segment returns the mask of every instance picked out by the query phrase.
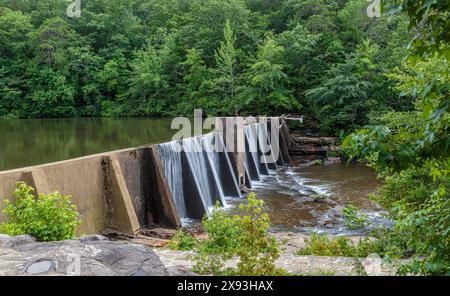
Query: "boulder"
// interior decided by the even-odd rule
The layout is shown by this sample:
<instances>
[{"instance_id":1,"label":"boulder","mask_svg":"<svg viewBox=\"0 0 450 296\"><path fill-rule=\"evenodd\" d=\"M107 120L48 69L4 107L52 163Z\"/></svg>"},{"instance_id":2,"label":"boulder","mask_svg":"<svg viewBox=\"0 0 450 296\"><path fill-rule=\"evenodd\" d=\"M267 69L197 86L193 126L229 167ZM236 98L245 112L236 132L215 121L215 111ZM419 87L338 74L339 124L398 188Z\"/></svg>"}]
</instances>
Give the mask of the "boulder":
<instances>
[{"instance_id":1,"label":"boulder","mask_svg":"<svg viewBox=\"0 0 450 296\"><path fill-rule=\"evenodd\" d=\"M156 253L149 247L142 245L116 241L110 241L100 236L90 236L81 239L47 243L36 242L31 236L20 236L14 237L0 236L0 275L22 276L29 275L70 275L93 276L165 276L175 273L167 270Z\"/></svg>"}]
</instances>

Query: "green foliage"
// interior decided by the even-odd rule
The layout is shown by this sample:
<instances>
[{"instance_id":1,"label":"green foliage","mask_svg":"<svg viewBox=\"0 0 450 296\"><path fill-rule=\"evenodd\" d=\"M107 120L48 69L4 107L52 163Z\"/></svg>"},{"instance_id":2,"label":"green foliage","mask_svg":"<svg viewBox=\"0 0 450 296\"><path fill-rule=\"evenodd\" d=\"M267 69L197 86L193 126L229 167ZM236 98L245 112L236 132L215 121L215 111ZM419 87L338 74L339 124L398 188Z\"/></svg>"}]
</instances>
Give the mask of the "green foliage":
<instances>
[{"instance_id":1,"label":"green foliage","mask_svg":"<svg viewBox=\"0 0 450 296\"><path fill-rule=\"evenodd\" d=\"M322 160L315 160L313 163L313 165L318 166L320 166L324 164L324 161Z\"/></svg>"},{"instance_id":2,"label":"green foliage","mask_svg":"<svg viewBox=\"0 0 450 296\"><path fill-rule=\"evenodd\" d=\"M306 92L306 96L313 105L319 117L324 118L321 122L320 126L322 131L327 134L341 131L352 130L363 125L367 122L369 111L375 109L374 106L380 103L376 82L382 79L382 74L374 63L373 57L377 50L377 47L371 45L369 41L365 41L357 50L355 54L347 57L345 63L339 64L329 70L326 77L317 88L311 89Z\"/></svg>"},{"instance_id":3,"label":"green foliage","mask_svg":"<svg viewBox=\"0 0 450 296\"><path fill-rule=\"evenodd\" d=\"M450 231L449 186L449 172L450 120L448 49L450 40L443 31L448 25L448 5L443 1L384 1L393 4L399 5L393 10L407 12L410 21L410 27L416 29L419 33L412 42L414 51L408 61L389 75L396 83L395 88L401 95L413 99L416 112L406 113L391 113L388 120L385 116L378 120L374 120L375 126L369 126L353 134L343 142L344 149L350 157L367 159L384 179L384 185L372 197L387 209L395 222L393 228L383 232L386 245L414 256L412 262L399 268L399 274L449 275L450 270L450 250L448 236Z\"/></svg>"},{"instance_id":4,"label":"green foliage","mask_svg":"<svg viewBox=\"0 0 450 296\"><path fill-rule=\"evenodd\" d=\"M203 219L203 225L205 230L208 234L208 239L203 242L197 250L195 271L201 274L210 274L217 275L221 274L253 276L260 275L280 275L286 273L276 267L274 263L279 257L280 253L278 244L274 237L270 236L268 232L270 225L270 221L267 214L263 213L262 209L264 204L262 200L257 199L255 193L250 193L247 198L247 203L239 205L243 215L234 215L221 209L218 204L214 209L211 217ZM236 256L239 260L236 269L225 267L225 262Z\"/></svg>"},{"instance_id":5,"label":"green foliage","mask_svg":"<svg viewBox=\"0 0 450 296\"><path fill-rule=\"evenodd\" d=\"M450 249L448 237L450 232L450 168L450 159L444 160L429 160L419 167L413 166L399 172L388 175L385 179L385 183L373 197L378 202L390 210L392 217L396 219L394 231L404 237L404 250L411 250L417 255L413 265L402 267L401 272L429 274L448 274L450 267Z\"/></svg>"},{"instance_id":6,"label":"green foliage","mask_svg":"<svg viewBox=\"0 0 450 296\"><path fill-rule=\"evenodd\" d=\"M417 31L411 42L414 52L421 56L423 56L430 52L434 53L437 52L445 56L450 61L450 50L440 47L443 45L450 43L450 12L448 0L436 1L420 1L398 0L383 0L385 11L392 14L397 13L403 13L407 14L410 20L409 28Z\"/></svg>"},{"instance_id":7,"label":"green foliage","mask_svg":"<svg viewBox=\"0 0 450 296\"><path fill-rule=\"evenodd\" d=\"M313 201L317 202L321 202L325 200L326 198L327 200L327 195L323 194L316 194L318 195L314 195L312 196L313 200Z\"/></svg>"},{"instance_id":8,"label":"green foliage","mask_svg":"<svg viewBox=\"0 0 450 296\"><path fill-rule=\"evenodd\" d=\"M9 221L0 224L0 233L4 233L10 235L28 234L35 237L39 241L55 241L72 239L75 233L76 227L81 223L76 206L71 203L71 196L63 196L56 192L48 194L40 194L37 198L33 193L34 189L22 182L18 182L14 191L15 199L15 204L5 199L5 208L3 212L7 217Z\"/></svg>"},{"instance_id":9,"label":"green foliage","mask_svg":"<svg viewBox=\"0 0 450 296\"><path fill-rule=\"evenodd\" d=\"M342 236L330 238L326 235L320 235L314 232L307 240L305 238L306 246L300 249L295 253L298 255L333 256L348 257L366 257L371 254L382 254L383 250L382 244L377 240L366 238L359 239L356 243L349 238Z\"/></svg>"},{"instance_id":10,"label":"green foliage","mask_svg":"<svg viewBox=\"0 0 450 296\"><path fill-rule=\"evenodd\" d=\"M191 235L183 230L179 230L175 235L169 242L167 246L169 249L174 250L188 251L194 249L198 243L198 241Z\"/></svg>"},{"instance_id":11,"label":"green foliage","mask_svg":"<svg viewBox=\"0 0 450 296\"><path fill-rule=\"evenodd\" d=\"M342 209L344 210L343 211L344 225L349 229L354 230L364 228L367 224L367 215L363 214L359 212L358 208L352 205L349 205Z\"/></svg>"},{"instance_id":12,"label":"green foliage","mask_svg":"<svg viewBox=\"0 0 450 296\"><path fill-rule=\"evenodd\" d=\"M253 0L94 0L83 3L81 18L66 18L67 0L18 1L5 0L0 3L0 118L30 118L86 116L153 116L192 115L193 108L203 108L206 115L260 115L301 114L320 121L323 132L337 134L342 130L349 131L365 123L366 115L380 108L406 109L409 102L396 100L387 77L382 75L399 66L403 53L401 49L411 37L405 33L404 18L397 16L370 21L362 7L367 5L366 0L338 1L285 0L281 1ZM371 48L378 49L366 60L362 48L366 39L371 39ZM358 73L367 66L371 66L366 75ZM312 89L315 97L305 96Z\"/></svg>"},{"instance_id":13,"label":"green foliage","mask_svg":"<svg viewBox=\"0 0 450 296\"><path fill-rule=\"evenodd\" d=\"M248 73L249 86L241 92L241 96L245 103L247 112L251 114L255 107L263 114L267 114L274 110L279 114L286 110L297 111L301 108L292 93L287 87L288 83L288 77L285 71L285 65L282 64L282 55L284 52L284 48L276 43L273 37L268 35L264 44L260 46L256 54L256 61L251 67Z\"/></svg>"}]
</instances>

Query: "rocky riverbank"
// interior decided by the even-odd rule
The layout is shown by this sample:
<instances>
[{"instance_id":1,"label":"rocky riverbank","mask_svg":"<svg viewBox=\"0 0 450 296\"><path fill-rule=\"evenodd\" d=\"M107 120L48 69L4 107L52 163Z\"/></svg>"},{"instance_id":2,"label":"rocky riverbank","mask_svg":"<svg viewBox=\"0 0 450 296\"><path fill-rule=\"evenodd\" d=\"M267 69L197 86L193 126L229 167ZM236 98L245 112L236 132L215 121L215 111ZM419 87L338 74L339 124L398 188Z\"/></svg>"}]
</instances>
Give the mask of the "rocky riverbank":
<instances>
[{"instance_id":1,"label":"rocky riverbank","mask_svg":"<svg viewBox=\"0 0 450 296\"><path fill-rule=\"evenodd\" d=\"M288 147L289 153L295 164L301 166L307 166L316 164L316 161L321 161L324 165L339 163L341 158L337 157L340 154L341 148L337 143L337 138L329 137L307 137L297 133L292 133L290 136L290 141Z\"/></svg>"},{"instance_id":2,"label":"rocky riverbank","mask_svg":"<svg viewBox=\"0 0 450 296\"><path fill-rule=\"evenodd\" d=\"M83 276L151 276L196 275L190 271L194 263L190 258L191 252L174 251L163 247L151 247L151 242L154 238L143 236L126 240L120 240L112 241L105 237L96 235L75 240L47 243L36 242L34 238L26 235L14 237L0 235L0 275L29 276L43 275L60 276L72 275ZM379 258L363 258L359 260L352 258L316 256L299 256L294 253L305 244L306 234L284 232L273 233L280 241L287 240L284 251L275 264L293 274L304 275L356 275L358 266L363 268L368 275L391 275L395 273L392 266L384 265ZM230 260L227 264L232 267L236 264L236 260ZM169 240L158 238L156 240L160 243Z\"/></svg>"},{"instance_id":3,"label":"rocky riverbank","mask_svg":"<svg viewBox=\"0 0 450 296\"><path fill-rule=\"evenodd\" d=\"M166 267L152 248L144 245L126 242L110 241L106 237L94 235L75 240L46 243L37 242L33 237L27 235L12 237L0 234L0 276L31 276L36 275L59 276L71 275L80 276L166 276L192 274L185 269Z\"/></svg>"}]
</instances>

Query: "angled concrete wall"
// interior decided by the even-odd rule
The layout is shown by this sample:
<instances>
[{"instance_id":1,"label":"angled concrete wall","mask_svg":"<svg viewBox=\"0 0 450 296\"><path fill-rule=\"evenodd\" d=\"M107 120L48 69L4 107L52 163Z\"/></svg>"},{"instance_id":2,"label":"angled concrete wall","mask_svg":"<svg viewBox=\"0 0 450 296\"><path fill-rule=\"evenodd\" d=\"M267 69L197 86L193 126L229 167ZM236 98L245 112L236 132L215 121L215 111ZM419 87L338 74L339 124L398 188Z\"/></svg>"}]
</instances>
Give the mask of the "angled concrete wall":
<instances>
[{"instance_id":1,"label":"angled concrete wall","mask_svg":"<svg viewBox=\"0 0 450 296\"><path fill-rule=\"evenodd\" d=\"M77 230L77 234L92 234L101 232L108 229L129 234L135 234L141 227L145 227L149 223L154 223L177 227L181 224L173 207L171 196L160 194L163 186L159 186L151 180L156 177L151 158L152 147L134 148L89 156L50 164L8 171L0 172L0 203L7 198L14 201L13 192L16 182L23 181L36 188L37 193L47 193L57 191L64 195L71 195L73 203L77 205L83 222ZM159 196L159 207L154 206L155 196ZM4 215L0 213L0 221L6 221ZM163 176L158 176L162 183ZM157 217L152 220L148 217Z\"/></svg>"}]
</instances>

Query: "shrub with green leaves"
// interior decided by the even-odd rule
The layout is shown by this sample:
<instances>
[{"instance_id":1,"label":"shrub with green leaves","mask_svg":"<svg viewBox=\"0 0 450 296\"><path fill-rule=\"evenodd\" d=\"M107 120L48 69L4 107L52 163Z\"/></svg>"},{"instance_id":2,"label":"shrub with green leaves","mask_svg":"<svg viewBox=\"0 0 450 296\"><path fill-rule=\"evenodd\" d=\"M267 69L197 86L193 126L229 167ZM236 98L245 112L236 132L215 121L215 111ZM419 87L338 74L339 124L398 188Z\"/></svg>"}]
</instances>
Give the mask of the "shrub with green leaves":
<instances>
[{"instance_id":1,"label":"shrub with green leaves","mask_svg":"<svg viewBox=\"0 0 450 296\"><path fill-rule=\"evenodd\" d=\"M359 212L358 208L352 205L349 205L343 209L343 212L344 224L347 228L351 230L355 230L364 228L367 224L367 215L364 214Z\"/></svg>"},{"instance_id":2,"label":"shrub with green leaves","mask_svg":"<svg viewBox=\"0 0 450 296\"><path fill-rule=\"evenodd\" d=\"M208 239L203 242L197 250L197 254L194 258L196 262L195 271L201 274L226 275L242 275L246 276L269 275L279 275L286 274L286 272L276 267L274 262L280 257L280 252L278 243L274 237L269 234L270 220L267 214L263 212L263 208L264 202L256 198L255 193L250 193L247 198L247 202L238 206L243 215L234 215L216 205L210 218L205 218L203 221L204 230L208 233ZM237 268L226 268L225 262L234 257L238 258Z\"/></svg>"},{"instance_id":3,"label":"shrub with green leaves","mask_svg":"<svg viewBox=\"0 0 450 296\"><path fill-rule=\"evenodd\" d=\"M350 238L341 236L333 238L330 238L326 235L320 235L314 232L309 238L305 240L306 244L304 248L299 249L295 254L300 255L332 256L349 257L366 257L372 253L376 253L380 255L384 252L380 241L368 238L362 238L357 242L353 242Z\"/></svg>"},{"instance_id":4,"label":"shrub with green leaves","mask_svg":"<svg viewBox=\"0 0 450 296\"><path fill-rule=\"evenodd\" d=\"M177 231L177 232L174 237L170 240L168 244L168 248L172 250L177 250L186 251L193 250L194 248L198 243L197 239L190 234L181 229L181 230Z\"/></svg>"},{"instance_id":5,"label":"shrub with green leaves","mask_svg":"<svg viewBox=\"0 0 450 296\"><path fill-rule=\"evenodd\" d=\"M56 241L70 239L74 237L76 228L81 222L76 206L72 204L70 196L63 196L57 192L46 194L40 194L36 197L34 193L34 188L28 186L23 182L17 183L14 191L15 199L15 203L5 199L5 207L3 212L7 217L9 221L0 224L0 233L15 236L15 235L26 234L33 236L39 241Z\"/></svg>"}]
</instances>

